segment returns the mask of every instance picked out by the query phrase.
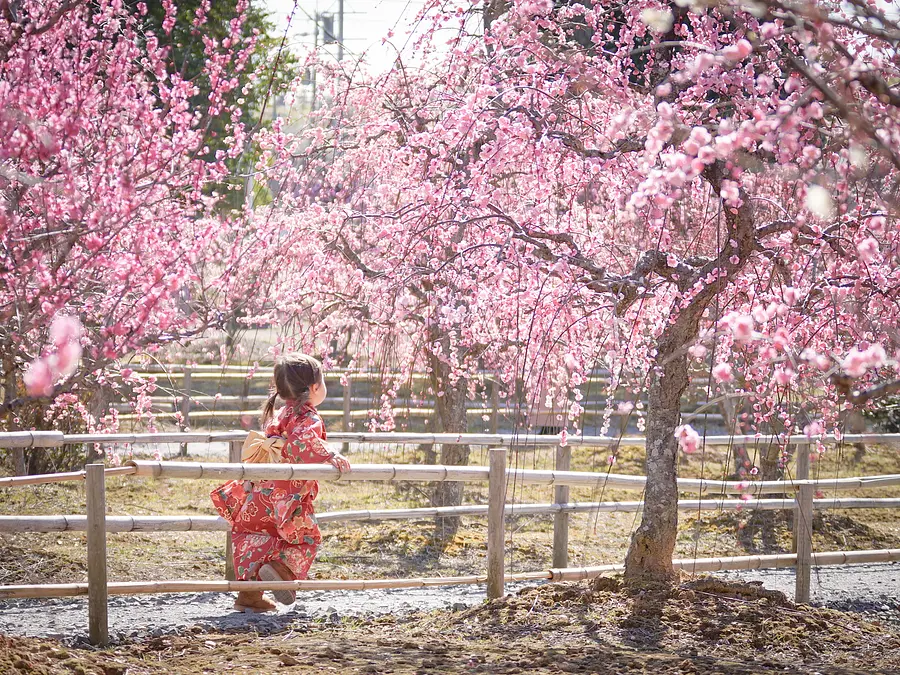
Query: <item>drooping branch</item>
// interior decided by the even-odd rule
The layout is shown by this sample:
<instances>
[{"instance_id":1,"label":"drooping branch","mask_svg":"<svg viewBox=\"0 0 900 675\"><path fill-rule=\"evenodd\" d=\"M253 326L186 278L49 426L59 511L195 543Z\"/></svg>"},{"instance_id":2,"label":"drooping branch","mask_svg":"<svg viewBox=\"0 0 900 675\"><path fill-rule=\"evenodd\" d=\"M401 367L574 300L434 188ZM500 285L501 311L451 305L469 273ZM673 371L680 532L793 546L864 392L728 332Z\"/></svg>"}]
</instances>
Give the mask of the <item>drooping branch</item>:
<instances>
[{"instance_id":1,"label":"drooping branch","mask_svg":"<svg viewBox=\"0 0 900 675\"><path fill-rule=\"evenodd\" d=\"M840 373L832 376L831 380L838 392L845 397L848 402L859 406L894 395L900 394L900 379L891 380L865 389L855 389L855 379Z\"/></svg>"}]
</instances>

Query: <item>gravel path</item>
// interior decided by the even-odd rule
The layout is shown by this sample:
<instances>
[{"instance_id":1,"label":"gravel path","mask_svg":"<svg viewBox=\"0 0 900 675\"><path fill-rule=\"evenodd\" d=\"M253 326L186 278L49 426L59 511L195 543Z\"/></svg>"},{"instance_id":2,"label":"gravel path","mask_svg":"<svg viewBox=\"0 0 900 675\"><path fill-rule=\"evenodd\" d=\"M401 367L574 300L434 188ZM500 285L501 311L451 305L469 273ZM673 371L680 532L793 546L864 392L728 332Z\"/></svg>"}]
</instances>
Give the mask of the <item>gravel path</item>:
<instances>
[{"instance_id":1,"label":"gravel path","mask_svg":"<svg viewBox=\"0 0 900 675\"><path fill-rule=\"evenodd\" d=\"M344 618L364 618L384 614L400 614L418 610L457 609L477 604L484 599L484 586L453 586L444 588L359 591L318 591L299 594L297 603L276 613L258 615L233 612L233 595L216 593L116 596L110 598L110 634L114 641L132 640L155 636L193 632L243 630L271 633L308 621L340 622ZM812 602L838 609L859 612L900 626L900 563L821 567L813 571ZM77 644L86 640L87 598L61 598L57 599L0 601L0 634L52 637ZM721 573L722 578L764 582L767 588L780 590L793 597L794 573L792 569ZM508 591L512 593L524 586L509 585Z\"/></svg>"}]
</instances>

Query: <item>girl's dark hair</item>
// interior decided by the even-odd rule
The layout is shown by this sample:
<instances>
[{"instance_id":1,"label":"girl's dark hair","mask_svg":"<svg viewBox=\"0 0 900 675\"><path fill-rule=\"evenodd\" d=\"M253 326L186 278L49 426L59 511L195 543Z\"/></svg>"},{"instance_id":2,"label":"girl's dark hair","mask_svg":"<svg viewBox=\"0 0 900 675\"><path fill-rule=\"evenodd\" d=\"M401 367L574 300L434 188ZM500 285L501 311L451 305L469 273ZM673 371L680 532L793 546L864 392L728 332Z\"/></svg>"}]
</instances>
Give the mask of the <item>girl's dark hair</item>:
<instances>
[{"instance_id":1,"label":"girl's dark hair","mask_svg":"<svg viewBox=\"0 0 900 675\"><path fill-rule=\"evenodd\" d=\"M300 353L288 353L277 358L274 368L274 386L270 389L270 394L262 410L261 423L263 427L273 418L276 399L278 397L300 406L309 399L311 386L323 381L323 371L320 362L313 357Z\"/></svg>"}]
</instances>

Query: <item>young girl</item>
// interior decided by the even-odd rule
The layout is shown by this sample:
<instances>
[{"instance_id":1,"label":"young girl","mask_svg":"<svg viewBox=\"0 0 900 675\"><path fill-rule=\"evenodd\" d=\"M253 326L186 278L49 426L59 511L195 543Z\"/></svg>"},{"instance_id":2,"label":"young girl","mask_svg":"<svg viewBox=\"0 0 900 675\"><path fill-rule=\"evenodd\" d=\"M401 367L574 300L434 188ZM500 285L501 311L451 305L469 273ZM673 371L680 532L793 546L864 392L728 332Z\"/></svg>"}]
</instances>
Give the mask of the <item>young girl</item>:
<instances>
[{"instance_id":1,"label":"young girl","mask_svg":"<svg viewBox=\"0 0 900 675\"><path fill-rule=\"evenodd\" d=\"M231 523L234 566L237 579L274 581L305 579L322 540L314 513L313 502L318 492L318 482L310 480L270 480L257 482L232 480L213 490L211 496L215 509ZM281 461L287 463L330 463L342 473L350 469L347 459L326 446L324 425L315 408L327 397L321 364L312 357L301 354L289 354L278 358L274 370L274 388L262 411L262 427L267 436L281 436L286 439L281 449ZM274 610L276 605L263 598L263 591L238 593L235 609L242 611L264 612ZM295 602L294 591L273 591L274 598L284 605ZM276 416L274 409L277 396L286 402Z\"/></svg>"}]
</instances>

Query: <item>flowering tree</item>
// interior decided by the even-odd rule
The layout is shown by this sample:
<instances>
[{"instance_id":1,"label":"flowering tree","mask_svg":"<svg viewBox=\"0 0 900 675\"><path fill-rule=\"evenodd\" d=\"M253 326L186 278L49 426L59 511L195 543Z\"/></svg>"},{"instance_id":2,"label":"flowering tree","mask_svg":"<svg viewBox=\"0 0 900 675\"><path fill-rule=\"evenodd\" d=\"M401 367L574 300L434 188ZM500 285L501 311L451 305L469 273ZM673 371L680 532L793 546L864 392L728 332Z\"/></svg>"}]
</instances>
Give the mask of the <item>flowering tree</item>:
<instances>
[{"instance_id":1,"label":"flowering tree","mask_svg":"<svg viewBox=\"0 0 900 675\"><path fill-rule=\"evenodd\" d=\"M896 81L896 42L833 21L828 31L781 4L692 6L647 0L585 3L495 0L487 3L433 3L425 15L433 21L432 38L456 30L447 52L423 48L423 65L372 79L333 72L329 99L319 123L298 137L269 138L269 165L285 189L265 219L292 241L290 258L303 269L307 306L325 317L331 308L353 306L371 324L423 346L460 382L468 375L466 354L505 371L509 383L536 361L549 361L577 395L582 373L600 360L612 371L611 387L648 392L645 508L625 563L628 578L670 579L677 524L676 452L699 450L701 435L678 418L692 360L707 365L718 389L748 401L745 429L816 435L835 423L843 405L832 402L836 379L889 377L896 364L898 242L894 196L899 125L888 82ZM478 8L484 17L483 36L471 22ZM849 54L826 61L839 43ZM841 87L835 99L823 87ZM339 325L323 317L322 330Z\"/></svg>"},{"instance_id":2,"label":"flowering tree","mask_svg":"<svg viewBox=\"0 0 900 675\"><path fill-rule=\"evenodd\" d=\"M220 196L209 188L227 177L226 161L244 152L241 110L233 95L239 75L253 53L254 41L241 36L246 2L239 2L224 39L205 38L202 76L209 84L209 100L199 109L188 105L197 88L169 64L170 53L142 23L146 7L140 2L133 11L116 1L29 0L0 3L0 231L3 237L0 252L0 349L6 386L2 410L14 426L46 425L63 414L78 417L90 427L116 424L114 412L101 421L83 404L101 385L119 386L108 378L107 368L124 354L185 338L221 321L220 308L211 299L230 263L222 254L241 248L240 231L216 212ZM213 157L205 157L212 121L225 119L228 139ZM209 3L201 3L192 19L194 34L202 39ZM173 31L176 6L166 1L162 32Z\"/></svg>"}]
</instances>

